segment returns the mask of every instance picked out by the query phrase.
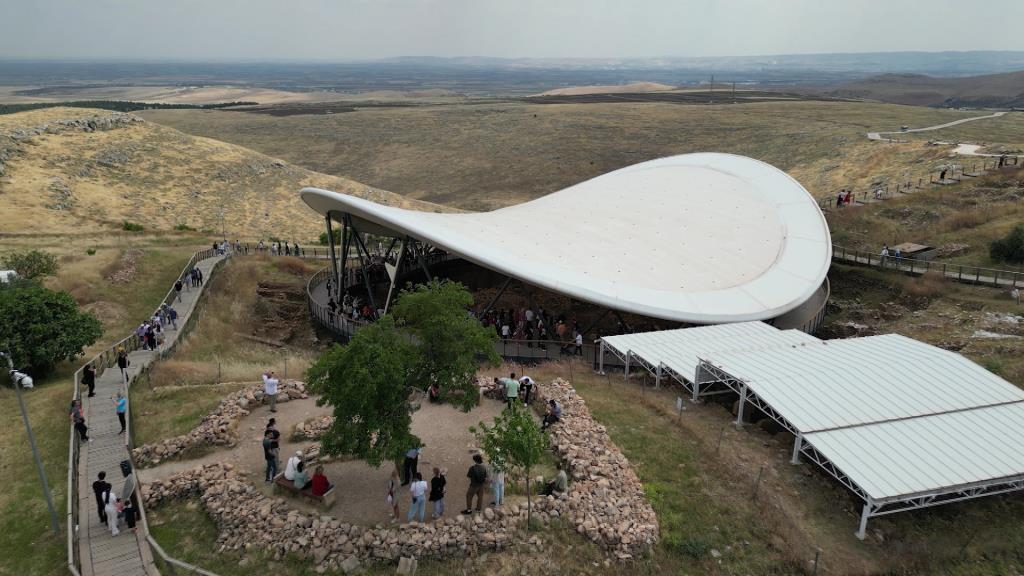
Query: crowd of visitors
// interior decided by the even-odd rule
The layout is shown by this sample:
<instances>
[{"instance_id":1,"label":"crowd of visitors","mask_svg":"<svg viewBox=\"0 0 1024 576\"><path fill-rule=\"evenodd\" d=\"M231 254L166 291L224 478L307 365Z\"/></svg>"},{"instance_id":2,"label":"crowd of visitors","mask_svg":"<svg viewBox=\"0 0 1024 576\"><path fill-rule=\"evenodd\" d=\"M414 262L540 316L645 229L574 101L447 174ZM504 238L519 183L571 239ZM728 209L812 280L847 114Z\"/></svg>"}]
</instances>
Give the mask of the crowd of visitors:
<instances>
[{"instance_id":1,"label":"crowd of visitors","mask_svg":"<svg viewBox=\"0 0 1024 576\"><path fill-rule=\"evenodd\" d=\"M108 526L112 536L117 536L120 532L119 526L122 519L132 532L136 531L136 523L141 517L136 488L135 478L130 466L126 466L127 461L121 464L125 478L120 497L115 494L111 483L106 481L106 471L100 471L92 485L93 491L97 505L100 522Z\"/></svg>"},{"instance_id":2,"label":"crowd of visitors","mask_svg":"<svg viewBox=\"0 0 1024 576\"><path fill-rule=\"evenodd\" d=\"M568 316L564 313L554 316L548 313L541 307L515 308L503 308L489 311L482 315L474 313L484 326L492 327L502 340L512 340L527 341L527 346L531 348L535 345L545 351L549 342L555 341L559 344L561 353L567 355L583 355L583 337L575 315Z\"/></svg>"}]
</instances>

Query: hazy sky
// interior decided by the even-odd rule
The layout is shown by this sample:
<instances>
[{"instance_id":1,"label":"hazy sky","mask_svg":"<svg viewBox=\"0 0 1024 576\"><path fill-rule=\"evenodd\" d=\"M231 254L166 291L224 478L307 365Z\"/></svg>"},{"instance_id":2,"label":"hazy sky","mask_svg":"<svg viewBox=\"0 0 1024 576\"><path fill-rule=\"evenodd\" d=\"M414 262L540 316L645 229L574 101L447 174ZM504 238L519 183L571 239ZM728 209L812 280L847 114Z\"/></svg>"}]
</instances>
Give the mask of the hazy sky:
<instances>
[{"instance_id":1,"label":"hazy sky","mask_svg":"<svg viewBox=\"0 0 1024 576\"><path fill-rule=\"evenodd\" d=\"M237 59L347 60L397 56L600 57L703 56L919 50L1024 50L1024 0L990 0L976 6L957 0L333 0L0 0L0 58Z\"/></svg>"}]
</instances>

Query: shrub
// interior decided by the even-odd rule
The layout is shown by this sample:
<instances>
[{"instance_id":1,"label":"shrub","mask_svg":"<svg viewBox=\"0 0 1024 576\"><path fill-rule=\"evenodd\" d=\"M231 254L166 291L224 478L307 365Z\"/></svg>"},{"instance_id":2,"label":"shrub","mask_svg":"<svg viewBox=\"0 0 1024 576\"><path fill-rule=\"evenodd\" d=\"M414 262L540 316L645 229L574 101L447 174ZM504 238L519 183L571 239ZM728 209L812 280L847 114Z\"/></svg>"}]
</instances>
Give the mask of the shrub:
<instances>
[{"instance_id":1,"label":"shrub","mask_svg":"<svg viewBox=\"0 0 1024 576\"><path fill-rule=\"evenodd\" d=\"M1003 261L1013 263L1020 263L1024 262L1024 225L1019 225L1014 228L1005 236L990 243L989 249L991 259L998 261Z\"/></svg>"},{"instance_id":2,"label":"shrub","mask_svg":"<svg viewBox=\"0 0 1024 576\"><path fill-rule=\"evenodd\" d=\"M945 278L941 272L933 270L927 272L919 277L906 279L903 284L903 292L911 297L930 298L940 295L944 291L945 285Z\"/></svg>"},{"instance_id":3,"label":"shrub","mask_svg":"<svg viewBox=\"0 0 1024 576\"><path fill-rule=\"evenodd\" d=\"M334 239L334 245L341 245L341 229L336 228L332 230L332 235ZM325 231L319 235L318 241L320 245L327 245L328 243L327 233Z\"/></svg>"},{"instance_id":4,"label":"shrub","mask_svg":"<svg viewBox=\"0 0 1024 576\"><path fill-rule=\"evenodd\" d=\"M94 248L89 248L90 249L87 249L86 253L91 256L96 254L96 249Z\"/></svg>"},{"instance_id":5,"label":"shrub","mask_svg":"<svg viewBox=\"0 0 1024 576\"><path fill-rule=\"evenodd\" d=\"M122 225L122 230L132 232L140 232L144 230L144 228L142 225L130 222L125 220Z\"/></svg>"},{"instance_id":6,"label":"shrub","mask_svg":"<svg viewBox=\"0 0 1024 576\"><path fill-rule=\"evenodd\" d=\"M175 231L192 231L192 232L196 231L196 229L184 223L178 223L174 228Z\"/></svg>"},{"instance_id":7,"label":"shrub","mask_svg":"<svg viewBox=\"0 0 1024 576\"><path fill-rule=\"evenodd\" d=\"M0 318L5 319L0 324L0 348L11 353L16 366L27 368L40 375L50 372L58 362L72 359L84 353L84 348L94 343L103 334L100 322L90 314L80 312L73 298L67 292L54 292L31 280L22 280L9 284L0 284Z\"/></svg>"},{"instance_id":8,"label":"shrub","mask_svg":"<svg viewBox=\"0 0 1024 576\"><path fill-rule=\"evenodd\" d=\"M28 279L36 279L56 274L58 267L57 261L54 255L38 250L32 250L24 252L15 252L4 255L0 261L0 268L15 270L20 277Z\"/></svg>"}]
</instances>

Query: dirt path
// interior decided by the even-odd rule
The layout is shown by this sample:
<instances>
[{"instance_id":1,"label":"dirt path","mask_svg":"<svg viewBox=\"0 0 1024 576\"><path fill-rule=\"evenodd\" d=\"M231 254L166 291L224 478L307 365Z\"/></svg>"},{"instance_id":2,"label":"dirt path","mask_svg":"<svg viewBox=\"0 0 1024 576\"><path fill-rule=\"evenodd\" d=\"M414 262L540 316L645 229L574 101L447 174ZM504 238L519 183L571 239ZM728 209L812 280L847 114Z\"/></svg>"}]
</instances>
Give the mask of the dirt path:
<instances>
[{"instance_id":1,"label":"dirt path","mask_svg":"<svg viewBox=\"0 0 1024 576\"><path fill-rule=\"evenodd\" d=\"M489 422L503 409L500 402L484 398L481 405L466 414L448 405L424 404L413 416L412 431L423 440L425 446L419 461L419 471L428 480L433 466L448 470L447 515L457 514L465 506L464 495L468 487L465 475L477 445L467 428L482 421ZM138 472L143 483L166 478L178 472L215 462L230 462L248 481L267 494L273 493L272 486L264 482L265 463L261 448L262 433L269 417L275 416L281 434L281 466L297 449L306 449L313 441L290 442L290 436L294 425L309 418L329 414L330 408L316 406L313 398L279 404L277 414L271 414L266 407L259 407L238 424L239 440L235 447L217 451L195 459L170 461ZM391 470L389 463L375 469L361 461L325 463L325 475L338 486L337 500L330 509L315 508L302 499L285 496L289 506L305 511L331 515L346 521L371 525L388 521L390 511L385 501L386 489ZM400 491L400 511L407 514L410 499L407 488ZM429 519L430 507L428 502L427 515Z\"/></svg>"}]
</instances>

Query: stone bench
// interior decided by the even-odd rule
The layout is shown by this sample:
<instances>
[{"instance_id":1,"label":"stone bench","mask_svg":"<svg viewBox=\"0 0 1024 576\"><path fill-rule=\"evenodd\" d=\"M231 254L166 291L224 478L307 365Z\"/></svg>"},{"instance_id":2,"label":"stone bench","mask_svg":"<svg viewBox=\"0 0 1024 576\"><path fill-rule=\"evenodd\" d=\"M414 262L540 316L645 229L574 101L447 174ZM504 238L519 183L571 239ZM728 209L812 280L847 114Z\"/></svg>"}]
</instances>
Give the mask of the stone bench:
<instances>
[{"instance_id":1,"label":"stone bench","mask_svg":"<svg viewBox=\"0 0 1024 576\"><path fill-rule=\"evenodd\" d=\"M321 496L313 494L311 489L307 489L301 490L295 487L293 482L285 478L283 472L274 477L274 487L275 491L283 490L291 494L300 496L306 498L315 502L323 508L330 508L334 503L336 499L336 485L331 485L325 494Z\"/></svg>"}]
</instances>

